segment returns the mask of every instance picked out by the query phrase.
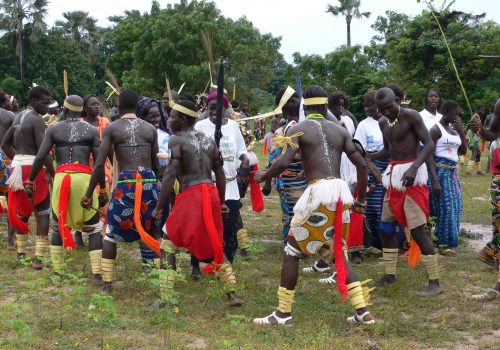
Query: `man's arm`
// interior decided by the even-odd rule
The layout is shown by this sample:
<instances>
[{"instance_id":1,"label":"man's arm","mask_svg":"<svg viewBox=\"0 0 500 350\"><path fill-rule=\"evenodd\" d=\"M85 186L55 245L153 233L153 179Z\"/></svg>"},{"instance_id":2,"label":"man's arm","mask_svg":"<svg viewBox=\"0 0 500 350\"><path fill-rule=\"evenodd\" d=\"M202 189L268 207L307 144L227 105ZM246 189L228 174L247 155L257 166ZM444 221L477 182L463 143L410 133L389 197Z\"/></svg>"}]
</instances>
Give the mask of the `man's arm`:
<instances>
[{"instance_id":1,"label":"man's arm","mask_svg":"<svg viewBox=\"0 0 500 350\"><path fill-rule=\"evenodd\" d=\"M419 152L417 157L411 166L405 173L402 178L403 184L405 187L413 185L416 177L417 171L423 163L431 157L434 151L434 144L426 127L425 126L421 117L416 111L408 113L408 121L411 125L416 135L418 140L423 144L423 149Z\"/></svg>"},{"instance_id":2,"label":"man's arm","mask_svg":"<svg viewBox=\"0 0 500 350\"><path fill-rule=\"evenodd\" d=\"M90 179L88 188L85 196L87 199L91 198L96 186L97 186L98 182L105 181L104 178L105 175L104 168L105 161L108 154L112 148L112 131L113 127L111 126L104 129L103 138L98 152L98 156L94 163L94 168Z\"/></svg>"},{"instance_id":3,"label":"man's arm","mask_svg":"<svg viewBox=\"0 0 500 350\"><path fill-rule=\"evenodd\" d=\"M161 189L159 199L157 203L155 215L152 215L160 219L163 212L163 208L165 207L165 202L170 193L172 192L177 175L181 172L179 170L182 162L180 160L182 156L181 153L180 141L179 143L177 136L172 136L169 141L169 144L171 152L171 157L170 162L163 176Z\"/></svg>"},{"instance_id":4,"label":"man's arm","mask_svg":"<svg viewBox=\"0 0 500 350\"><path fill-rule=\"evenodd\" d=\"M500 115L495 114L492 119L490 123L490 127L489 128L485 128L479 127L478 133L484 140L489 141L493 141L497 138L500 131ZM476 120L479 120L479 126L481 122L479 118L476 118Z\"/></svg>"},{"instance_id":5,"label":"man's arm","mask_svg":"<svg viewBox=\"0 0 500 350\"><path fill-rule=\"evenodd\" d=\"M100 135L97 129L96 129L94 130L93 131L93 135L91 151L92 157L94 159L98 159L99 154L100 142ZM98 179L100 188L102 190L106 189L106 185L105 178L103 175L103 177Z\"/></svg>"},{"instance_id":6,"label":"man's arm","mask_svg":"<svg viewBox=\"0 0 500 350\"><path fill-rule=\"evenodd\" d=\"M382 132L383 136L383 140L384 148L381 150L377 152L371 154L367 157L369 161L374 160L386 160L390 158L389 150L389 146L385 136L384 135L384 129L386 126L387 122L385 118L381 118L379 121L379 126Z\"/></svg>"},{"instance_id":7,"label":"man's arm","mask_svg":"<svg viewBox=\"0 0 500 350\"><path fill-rule=\"evenodd\" d=\"M289 145L286 150L286 152L273 162L269 168L265 171L259 171L255 176L255 180L258 182L262 182L268 179L275 177L279 175L287 169L290 164L293 160L298 151L299 147L293 147ZM287 134L292 135L300 131L302 131L300 125L295 125L288 130ZM300 140L298 136L291 139L292 143L298 145Z\"/></svg>"},{"instance_id":8,"label":"man's arm","mask_svg":"<svg viewBox=\"0 0 500 350\"><path fill-rule=\"evenodd\" d=\"M214 142L214 149L213 154L214 160L212 169L215 175L216 185L219 195L220 202L223 213L228 212L225 202L225 196L226 180L224 171L223 166L222 157L219 150L215 146Z\"/></svg>"},{"instance_id":9,"label":"man's arm","mask_svg":"<svg viewBox=\"0 0 500 350\"><path fill-rule=\"evenodd\" d=\"M36 117L32 117L30 120L32 128L35 146L38 152L44 139L46 131L46 126L44 120L41 118ZM55 171L53 165L53 159L49 152L44 159L44 165L52 178L55 176Z\"/></svg>"},{"instance_id":10,"label":"man's arm","mask_svg":"<svg viewBox=\"0 0 500 350\"><path fill-rule=\"evenodd\" d=\"M1 148L10 159L13 159L15 155L15 150L13 147L14 137L13 139L14 132L14 128L12 125L7 131L4 136L2 141L2 145Z\"/></svg>"},{"instance_id":11,"label":"man's arm","mask_svg":"<svg viewBox=\"0 0 500 350\"><path fill-rule=\"evenodd\" d=\"M366 162L362 155L353 143L351 138L347 130L344 130L344 151L348 157L351 162L356 166L357 176L357 188L358 194L357 201L362 204L363 204L366 209L366 190L368 178Z\"/></svg>"},{"instance_id":12,"label":"man's arm","mask_svg":"<svg viewBox=\"0 0 500 350\"><path fill-rule=\"evenodd\" d=\"M429 132L425 126L423 121L418 112L410 112L410 116L409 121L412 126L417 137L419 141L423 144L423 148L412 165L416 171L433 153L434 151L434 143L431 138Z\"/></svg>"},{"instance_id":13,"label":"man's arm","mask_svg":"<svg viewBox=\"0 0 500 350\"><path fill-rule=\"evenodd\" d=\"M154 137L153 143L151 147L151 159L152 169L158 179L161 175L159 172L160 167L159 163L159 159L157 155L159 152L158 138L158 134L155 128L153 126L154 132Z\"/></svg>"},{"instance_id":14,"label":"man's arm","mask_svg":"<svg viewBox=\"0 0 500 350\"><path fill-rule=\"evenodd\" d=\"M50 127L47 131L44 138L42 143L39 148L37 154L33 163L31 171L29 177L29 181L33 182L40 171L42 167L54 144L53 137L53 131L54 127Z\"/></svg>"}]
</instances>

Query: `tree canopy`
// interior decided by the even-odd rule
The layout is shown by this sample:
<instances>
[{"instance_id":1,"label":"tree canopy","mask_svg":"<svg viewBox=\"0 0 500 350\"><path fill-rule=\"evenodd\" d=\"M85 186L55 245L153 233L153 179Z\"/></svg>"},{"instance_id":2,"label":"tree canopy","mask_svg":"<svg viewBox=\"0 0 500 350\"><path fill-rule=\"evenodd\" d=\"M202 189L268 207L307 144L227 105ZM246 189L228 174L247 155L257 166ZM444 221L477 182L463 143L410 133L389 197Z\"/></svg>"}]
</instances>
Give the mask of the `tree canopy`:
<instances>
[{"instance_id":1,"label":"tree canopy","mask_svg":"<svg viewBox=\"0 0 500 350\"><path fill-rule=\"evenodd\" d=\"M110 18L112 26L100 29L90 14L82 11L68 12L48 31L42 17L46 10L46 1L30 1L37 14L36 21L38 40L34 40L34 13L23 23L22 42L24 61L20 66L18 52L19 43L18 28L10 21L16 0L2 0L13 6L0 9L0 77L0 87L17 96L21 102L26 102L26 88L33 83L48 86L59 101L63 98L62 79L63 69L69 70L69 92L82 95L90 93L106 96L110 91L105 84L107 67L114 73L120 86L135 89L140 94L159 98L165 90L165 76L169 78L173 88L177 89L185 82L184 91L194 95L206 91L210 77L207 52L202 36L202 31L210 34L215 65L223 58L226 63L225 86L231 96L235 84L237 99L249 99L252 113L273 109L273 94L286 85L296 86L296 74L300 74L303 86L314 84L322 85L330 92L341 90L346 93L358 118L362 118L361 96L369 89L375 89L390 83L398 83L405 91L413 109L422 109L425 90L430 87L438 87L444 99L455 99L465 108L465 102L436 22L427 10L414 17L390 11L376 18L372 27L377 33L367 46L342 46L324 56L295 53L291 63L286 62L280 52L281 38L260 32L245 16L236 20L225 17L213 2L200 0L184 1L163 8L154 0L149 12L129 11ZM457 67L472 105L483 104L490 106L498 96L499 66L500 36L498 22L484 21L484 17L445 8L436 14L448 40ZM21 67L24 67L24 86L21 80Z\"/></svg>"}]
</instances>

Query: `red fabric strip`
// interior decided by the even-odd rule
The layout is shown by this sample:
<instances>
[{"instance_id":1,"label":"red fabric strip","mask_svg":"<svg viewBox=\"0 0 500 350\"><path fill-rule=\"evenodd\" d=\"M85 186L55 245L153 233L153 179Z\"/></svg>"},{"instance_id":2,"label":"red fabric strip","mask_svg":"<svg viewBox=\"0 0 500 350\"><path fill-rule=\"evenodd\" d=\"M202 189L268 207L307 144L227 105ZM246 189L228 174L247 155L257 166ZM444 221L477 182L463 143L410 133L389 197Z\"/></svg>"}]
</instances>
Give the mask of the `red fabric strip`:
<instances>
[{"instance_id":1,"label":"red fabric strip","mask_svg":"<svg viewBox=\"0 0 500 350\"><path fill-rule=\"evenodd\" d=\"M71 176L67 173L63 178L60 189L59 198L59 209L57 214L58 218L58 225L64 249L76 250L76 244L73 238L70 230L67 224L67 213L68 207L71 188Z\"/></svg>"}]
</instances>

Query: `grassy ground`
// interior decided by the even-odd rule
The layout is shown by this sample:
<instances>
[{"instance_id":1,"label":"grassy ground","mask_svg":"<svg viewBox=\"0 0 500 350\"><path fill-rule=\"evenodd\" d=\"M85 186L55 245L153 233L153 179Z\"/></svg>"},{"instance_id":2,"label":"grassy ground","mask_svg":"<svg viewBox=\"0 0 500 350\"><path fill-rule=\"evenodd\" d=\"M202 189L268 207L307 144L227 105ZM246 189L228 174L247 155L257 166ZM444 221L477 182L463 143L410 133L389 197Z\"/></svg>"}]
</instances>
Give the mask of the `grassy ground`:
<instances>
[{"instance_id":1,"label":"grassy ground","mask_svg":"<svg viewBox=\"0 0 500 350\"><path fill-rule=\"evenodd\" d=\"M266 202L266 212L257 215L251 212L246 201L242 211L252 241L250 261L237 259L234 266L237 274L239 293L246 303L243 308L229 309L220 284L207 276L197 283L189 280L177 284L181 300L178 315L166 310L149 312L144 309L158 297L158 287L155 276L142 273L136 245L120 247L118 256L117 281L112 299L101 296L85 277L90 270L87 252L79 251L68 255L68 272L64 279L57 278L49 271L36 272L16 261L14 254L7 252L5 238L0 243L0 330L0 349L205 349L385 349L472 348L493 349L498 344L500 323L497 302L481 303L467 300L464 295L475 288L492 286L495 278L490 268L476 260L465 241L459 246L459 258L442 258L444 293L432 299L421 299L413 292L425 286L426 275L422 266L413 271L401 262L397 283L388 289L376 289L373 293L371 310L379 322L370 327L351 327L344 320L354 312L349 303L343 304L335 287L326 287L317 282L318 276L300 274L294 306L294 328L253 326L251 318L269 314L277 304L276 294L281 264L282 246L279 241L280 211L277 197L274 192ZM464 177L464 221L487 224L489 220L487 195L488 177ZM378 257L372 256L357 268L361 279L374 278L381 272ZM189 258L185 253L180 257L183 273L189 276ZM302 262L301 267L313 261Z\"/></svg>"}]
</instances>

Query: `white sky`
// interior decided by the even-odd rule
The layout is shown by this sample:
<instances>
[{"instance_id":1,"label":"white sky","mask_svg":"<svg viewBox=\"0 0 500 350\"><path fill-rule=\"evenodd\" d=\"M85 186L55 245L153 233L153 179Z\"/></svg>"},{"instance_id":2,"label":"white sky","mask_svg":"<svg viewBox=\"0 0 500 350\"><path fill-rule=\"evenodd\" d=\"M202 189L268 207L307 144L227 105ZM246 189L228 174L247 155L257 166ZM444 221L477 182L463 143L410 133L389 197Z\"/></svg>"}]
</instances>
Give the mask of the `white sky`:
<instances>
[{"instance_id":1,"label":"white sky","mask_svg":"<svg viewBox=\"0 0 500 350\"><path fill-rule=\"evenodd\" d=\"M280 51L287 61L291 61L293 52L299 52L303 54L324 54L332 51L337 47L346 43L346 26L344 17L335 17L325 11L328 4L337 5L337 0L214 0L224 16L236 19L245 16L263 33L270 33L274 36L282 36ZM51 25L57 20L62 18L62 12L78 10L88 11L90 16L97 18L99 26L106 26L110 24L106 17L122 14L126 10L138 9L142 12L151 10L151 0L79 0L75 1L61 0L49 0L49 8L47 22ZM379 15L384 15L386 10L394 11L411 15L418 15L425 6L415 0L361 0L361 12L371 12L370 19L354 19L351 25L351 32L352 44L367 44L375 33L370 27ZM451 9L478 14L486 12L486 19L500 22L500 3L496 0L457 0ZM159 0L160 5L163 9L167 3L176 3L180 1L168 0ZM436 4L440 5L442 0L437 0Z\"/></svg>"}]
</instances>

